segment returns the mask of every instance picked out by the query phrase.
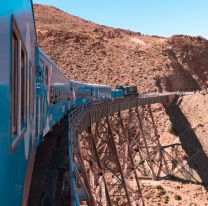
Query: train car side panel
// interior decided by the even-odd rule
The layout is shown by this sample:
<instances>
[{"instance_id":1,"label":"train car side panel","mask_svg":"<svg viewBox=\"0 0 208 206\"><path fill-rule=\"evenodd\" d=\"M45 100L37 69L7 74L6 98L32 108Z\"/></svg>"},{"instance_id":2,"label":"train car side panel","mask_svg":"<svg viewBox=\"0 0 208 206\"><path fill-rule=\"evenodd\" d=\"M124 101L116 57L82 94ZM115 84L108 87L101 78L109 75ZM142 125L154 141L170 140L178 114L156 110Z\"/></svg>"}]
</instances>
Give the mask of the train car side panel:
<instances>
[{"instance_id":1,"label":"train car side panel","mask_svg":"<svg viewBox=\"0 0 208 206\"><path fill-rule=\"evenodd\" d=\"M39 140L39 144L43 138L60 119L68 112L69 108L69 81L66 77L60 70L46 54L39 48L39 61L38 59L39 64L38 66L40 71L39 78L39 88L38 97L40 102L37 106L38 111L38 116L40 119L40 121L36 123L39 125L39 131L38 136Z\"/></svg>"},{"instance_id":2,"label":"train car side panel","mask_svg":"<svg viewBox=\"0 0 208 206\"><path fill-rule=\"evenodd\" d=\"M36 36L33 18L33 10L31 1L26 0L12 1L1 0L0 3L0 26L1 24L0 34L0 94L2 98L0 110L0 138L0 160L1 164L0 169L0 205L26 205L28 194L34 158L32 157L32 153L35 153L34 144L35 146L35 119L34 112L35 108L32 103L34 103L35 87L34 77L35 69L35 58Z\"/></svg>"}]
</instances>

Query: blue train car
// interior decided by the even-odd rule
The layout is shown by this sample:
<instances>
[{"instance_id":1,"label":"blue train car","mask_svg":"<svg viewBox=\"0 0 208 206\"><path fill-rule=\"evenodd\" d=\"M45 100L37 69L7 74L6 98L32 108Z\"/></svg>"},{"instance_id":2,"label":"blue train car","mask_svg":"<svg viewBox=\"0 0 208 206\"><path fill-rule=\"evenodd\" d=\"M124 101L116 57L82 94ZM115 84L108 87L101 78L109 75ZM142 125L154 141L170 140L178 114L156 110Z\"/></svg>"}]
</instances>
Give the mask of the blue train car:
<instances>
[{"instance_id":1,"label":"blue train car","mask_svg":"<svg viewBox=\"0 0 208 206\"><path fill-rule=\"evenodd\" d=\"M93 98L92 87L92 85L84 83L83 83L76 81L70 80L70 108L72 109L78 106L92 102Z\"/></svg>"},{"instance_id":2,"label":"blue train car","mask_svg":"<svg viewBox=\"0 0 208 206\"><path fill-rule=\"evenodd\" d=\"M46 133L69 111L70 107L70 85L68 82L67 84L61 83L53 83L55 84L51 84L50 89L49 96L50 94L50 101L48 107L48 112L47 123L45 129L46 129Z\"/></svg>"},{"instance_id":3,"label":"blue train car","mask_svg":"<svg viewBox=\"0 0 208 206\"><path fill-rule=\"evenodd\" d=\"M89 103L95 101L103 100L107 100L111 99L111 87L105 85L89 84L76 81L70 80L70 108L72 109L78 106Z\"/></svg>"},{"instance_id":4,"label":"blue train car","mask_svg":"<svg viewBox=\"0 0 208 206\"><path fill-rule=\"evenodd\" d=\"M51 129L70 109L69 104L69 86L70 88L69 80L61 71L57 65L55 65L53 61L39 48L38 49L37 57L38 63L37 82L38 86L37 93L37 106L36 104L37 112L37 135L40 144L43 138Z\"/></svg>"},{"instance_id":5,"label":"blue train car","mask_svg":"<svg viewBox=\"0 0 208 206\"><path fill-rule=\"evenodd\" d=\"M123 92L123 96L130 95L137 95L138 94L137 87L138 86L127 86L119 85L117 86L116 86L115 90L118 91L119 90Z\"/></svg>"},{"instance_id":6,"label":"blue train car","mask_svg":"<svg viewBox=\"0 0 208 206\"><path fill-rule=\"evenodd\" d=\"M9 1L1 0L0 3L0 84L1 105L0 110L0 166L0 205L14 206L15 205L26 205L28 196L35 155L36 142L35 133L35 103L35 91L36 55L36 33L35 29L32 2L28 0Z\"/></svg>"},{"instance_id":7,"label":"blue train car","mask_svg":"<svg viewBox=\"0 0 208 206\"><path fill-rule=\"evenodd\" d=\"M114 90L113 92L112 90L111 96L112 94L112 99L115 99L123 97L123 91L121 90Z\"/></svg>"},{"instance_id":8,"label":"blue train car","mask_svg":"<svg viewBox=\"0 0 208 206\"><path fill-rule=\"evenodd\" d=\"M92 91L93 101L103 100L107 100L111 99L111 87L104 85L91 84L92 88Z\"/></svg>"}]
</instances>

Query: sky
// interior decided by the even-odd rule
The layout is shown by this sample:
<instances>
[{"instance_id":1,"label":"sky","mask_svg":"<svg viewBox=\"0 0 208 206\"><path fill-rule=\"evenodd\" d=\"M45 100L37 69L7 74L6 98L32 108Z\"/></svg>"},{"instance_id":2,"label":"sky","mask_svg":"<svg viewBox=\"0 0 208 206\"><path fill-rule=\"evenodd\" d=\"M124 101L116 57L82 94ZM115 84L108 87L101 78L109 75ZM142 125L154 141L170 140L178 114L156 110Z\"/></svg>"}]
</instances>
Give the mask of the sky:
<instances>
[{"instance_id":1,"label":"sky","mask_svg":"<svg viewBox=\"0 0 208 206\"><path fill-rule=\"evenodd\" d=\"M66 12L94 22L100 24L114 27L127 29L142 33L143 34L163 36L169 37L175 34L183 34L195 36L202 36L208 39L208 0L32 0L35 3L54 6Z\"/></svg>"}]
</instances>

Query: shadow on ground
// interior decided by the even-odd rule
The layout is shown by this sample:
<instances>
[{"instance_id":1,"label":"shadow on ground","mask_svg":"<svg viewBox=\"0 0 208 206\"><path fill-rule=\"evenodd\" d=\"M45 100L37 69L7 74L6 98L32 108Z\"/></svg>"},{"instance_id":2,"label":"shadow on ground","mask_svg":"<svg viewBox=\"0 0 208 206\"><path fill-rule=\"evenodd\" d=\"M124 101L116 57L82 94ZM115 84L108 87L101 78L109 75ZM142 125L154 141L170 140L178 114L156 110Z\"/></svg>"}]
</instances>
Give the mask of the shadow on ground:
<instances>
[{"instance_id":1,"label":"shadow on ground","mask_svg":"<svg viewBox=\"0 0 208 206\"><path fill-rule=\"evenodd\" d=\"M166 113L167 113L174 128L180 140L182 147L190 159L188 162L189 167L197 172L200 178L203 185L207 186L208 184L208 158L204 151L199 139L193 130L190 123L189 122L186 117L183 113L178 105L174 105L166 109ZM194 155L197 154L198 152L198 155ZM194 156L194 158L191 157Z\"/></svg>"}]
</instances>

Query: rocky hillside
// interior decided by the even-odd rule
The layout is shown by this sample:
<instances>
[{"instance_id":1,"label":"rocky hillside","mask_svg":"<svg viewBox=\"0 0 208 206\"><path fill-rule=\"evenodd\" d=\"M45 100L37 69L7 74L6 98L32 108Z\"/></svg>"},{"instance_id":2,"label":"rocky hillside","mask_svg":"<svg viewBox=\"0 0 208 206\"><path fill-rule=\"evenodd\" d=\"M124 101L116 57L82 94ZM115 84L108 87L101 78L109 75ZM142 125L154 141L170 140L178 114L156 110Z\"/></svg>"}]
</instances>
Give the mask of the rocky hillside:
<instances>
[{"instance_id":1,"label":"rocky hillside","mask_svg":"<svg viewBox=\"0 0 208 206\"><path fill-rule=\"evenodd\" d=\"M139 33L99 25L68 14L53 7L37 5L34 5L35 12L37 31L40 46L54 59L70 78L87 82L115 85L117 84L138 85L139 89L146 92L153 91L196 90L206 88L208 84L207 80L208 78L208 41L202 37L174 36L170 38L163 38L155 36L146 36Z\"/></svg>"},{"instance_id":2,"label":"rocky hillside","mask_svg":"<svg viewBox=\"0 0 208 206\"><path fill-rule=\"evenodd\" d=\"M199 90L206 89L208 85L208 40L201 37L194 37L179 35L168 38L164 38L156 36L147 36L140 33L107 27L90 22L63 12L53 7L46 6L34 5L38 39L40 47L58 64L71 79L114 86L118 84L133 85L137 85L140 91L145 92L163 91L194 90ZM181 143L189 157L196 151L203 150L203 154L194 167L201 176L201 179L208 179L207 171L201 172L201 165L207 165L208 143L207 139L208 119L207 115L208 111L208 95L203 95L198 93L180 99L178 107L167 112L165 109L157 105L153 107L153 112L162 144ZM166 180L155 182L150 181L142 182L142 186L145 200L148 206L167 205L190 205L195 202L198 205L205 205L208 201L208 195L207 191L203 186L195 184ZM172 127L177 131L171 132Z\"/></svg>"}]
</instances>

